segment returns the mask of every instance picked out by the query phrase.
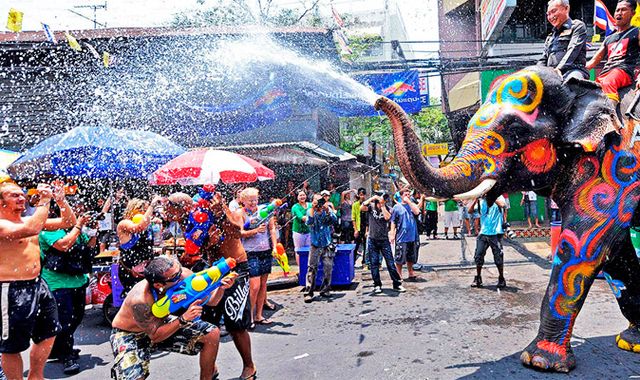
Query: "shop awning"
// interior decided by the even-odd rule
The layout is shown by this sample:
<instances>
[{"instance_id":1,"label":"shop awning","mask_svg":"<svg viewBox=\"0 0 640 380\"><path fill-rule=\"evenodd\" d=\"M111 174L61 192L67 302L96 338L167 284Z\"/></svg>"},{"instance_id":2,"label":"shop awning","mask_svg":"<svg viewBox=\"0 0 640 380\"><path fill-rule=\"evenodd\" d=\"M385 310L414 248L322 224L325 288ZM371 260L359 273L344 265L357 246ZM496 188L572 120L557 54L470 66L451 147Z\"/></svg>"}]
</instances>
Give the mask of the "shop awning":
<instances>
[{"instance_id":1,"label":"shop awning","mask_svg":"<svg viewBox=\"0 0 640 380\"><path fill-rule=\"evenodd\" d=\"M357 161L355 156L338 148L324 141L299 141L297 142L267 143L261 144L251 144L231 146L221 146L216 148L219 149L235 151L246 155L266 164L273 163L299 165L308 165L323 166L336 163L347 162L353 167L367 166Z\"/></svg>"}]
</instances>

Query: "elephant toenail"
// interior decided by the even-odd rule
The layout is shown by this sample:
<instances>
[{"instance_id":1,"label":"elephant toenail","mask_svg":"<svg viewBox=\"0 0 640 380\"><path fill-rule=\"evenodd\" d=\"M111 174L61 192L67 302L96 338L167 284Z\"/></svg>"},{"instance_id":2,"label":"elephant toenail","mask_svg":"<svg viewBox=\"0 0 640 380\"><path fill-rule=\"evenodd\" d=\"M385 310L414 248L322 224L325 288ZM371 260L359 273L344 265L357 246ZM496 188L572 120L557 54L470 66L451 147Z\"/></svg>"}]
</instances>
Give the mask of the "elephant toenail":
<instances>
[{"instance_id":1,"label":"elephant toenail","mask_svg":"<svg viewBox=\"0 0 640 380\"><path fill-rule=\"evenodd\" d=\"M534 356L531 361L532 365L538 368L546 370L549 369L549 363L547 359L543 357L539 356Z\"/></svg>"}]
</instances>

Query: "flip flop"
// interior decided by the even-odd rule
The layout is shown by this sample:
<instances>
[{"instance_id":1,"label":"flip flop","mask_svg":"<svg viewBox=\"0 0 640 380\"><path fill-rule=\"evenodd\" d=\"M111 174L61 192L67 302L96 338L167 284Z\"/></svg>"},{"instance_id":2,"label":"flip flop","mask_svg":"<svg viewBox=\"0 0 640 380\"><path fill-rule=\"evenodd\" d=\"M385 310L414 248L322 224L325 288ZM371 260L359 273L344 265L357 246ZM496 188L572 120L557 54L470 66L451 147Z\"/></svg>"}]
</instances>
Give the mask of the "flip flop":
<instances>
[{"instance_id":1,"label":"flip flop","mask_svg":"<svg viewBox=\"0 0 640 380\"><path fill-rule=\"evenodd\" d=\"M265 319L257 320L255 322L256 324L265 325L269 325L273 323L273 321L268 318L263 318Z\"/></svg>"},{"instance_id":2,"label":"flip flop","mask_svg":"<svg viewBox=\"0 0 640 380\"><path fill-rule=\"evenodd\" d=\"M276 306L275 304L265 303L263 307L267 310L274 311L276 310Z\"/></svg>"},{"instance_id":3,"label":"flip flop","mask_svg":"<svg viewBox=\"0 0 640 380\"><path fill-rule=\"evenodd\" d=\"M239 379L242 380L255 380L257 377L257 369L254 373L246 377L244 377L240 376Z\"/></svg>"}]
</instances>

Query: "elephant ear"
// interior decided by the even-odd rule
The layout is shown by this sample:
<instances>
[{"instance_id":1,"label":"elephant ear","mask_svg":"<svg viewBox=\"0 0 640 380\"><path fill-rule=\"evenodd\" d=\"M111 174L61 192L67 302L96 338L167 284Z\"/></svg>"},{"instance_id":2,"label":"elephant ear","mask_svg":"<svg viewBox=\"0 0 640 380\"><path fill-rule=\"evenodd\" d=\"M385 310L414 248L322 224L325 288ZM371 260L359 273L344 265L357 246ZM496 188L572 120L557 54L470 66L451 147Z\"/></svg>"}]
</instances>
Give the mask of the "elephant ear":
<instances>
[{"instance_id":1,"label":"elephant ear","mask_svg":"<svg viewBox=\"0 0 640 380\"><path fill-rule=\"evenodd\" d=\"M611 132L619 133L622 126L611 103L601 90L601 86L594 82L575 78L571 78L564 83L568 90L574 94L574 99L567 115L564 116L564 126L559 137L564 144L580 144L586 152L593 152L603 140L605 135Z\"/></svg>"}]
</instances>

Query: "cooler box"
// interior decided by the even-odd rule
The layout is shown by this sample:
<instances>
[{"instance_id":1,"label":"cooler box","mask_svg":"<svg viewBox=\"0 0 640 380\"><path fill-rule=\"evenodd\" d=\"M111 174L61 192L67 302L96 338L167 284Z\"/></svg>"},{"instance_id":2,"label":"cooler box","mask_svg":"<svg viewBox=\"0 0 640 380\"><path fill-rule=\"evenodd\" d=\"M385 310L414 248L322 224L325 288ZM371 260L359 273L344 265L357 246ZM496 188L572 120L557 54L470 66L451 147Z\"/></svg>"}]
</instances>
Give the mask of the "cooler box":
<instances>
[{"instance_id":1,"label":"cooler box","mask_svg":"<svg viewBox=\"0 0 640 380\"><path fill-rule=\"evenodd\" d=\"M338 244L336 247L336 254L334 258L334 264L332 274L332 285L350 285L355 277L354 262L354 254L355 244ZM309 255L309 247L302 247L297 252L299 255L299 286L306 286L306 279ZM320 260L318 270L316 277L316 286L319 287L321 285L323 277L323 265L322 260Z\"/></svg>"}]
</instances>

